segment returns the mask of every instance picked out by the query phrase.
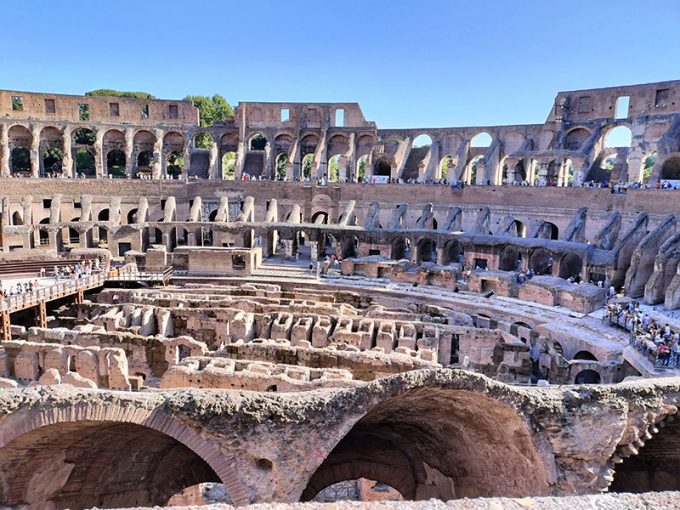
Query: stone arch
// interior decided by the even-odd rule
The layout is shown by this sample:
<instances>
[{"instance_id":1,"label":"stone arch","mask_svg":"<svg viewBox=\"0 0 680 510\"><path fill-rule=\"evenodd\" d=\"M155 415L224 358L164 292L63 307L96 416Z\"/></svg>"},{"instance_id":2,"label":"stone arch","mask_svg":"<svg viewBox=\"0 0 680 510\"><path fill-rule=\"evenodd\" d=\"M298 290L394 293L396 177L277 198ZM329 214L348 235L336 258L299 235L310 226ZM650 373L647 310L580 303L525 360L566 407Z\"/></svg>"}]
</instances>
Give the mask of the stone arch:
<instances>
[{"instance_id":1,"label":"stone arch","mask_svg":"<svg viewBox=\"0 0 680 510\"><path fill-rule=\"evenodd\" d=\"M664 161L661 170L660 179L676 180L680 180L680 154L676 153Z\"/></svg>"},{"instance_id":2,"label":"stone arch","mask_svg":"<svg viewBox=\"0 0 680 510\"><path fill-rule=\"evenodd\" d=\"M649 435L642 445L637 445L633 454L622 459L621 463L615 466L612 484L608 487L609 492L628 492L633 493L671 491L680 491L680 478L676 475L680 470L680 451L676 446L680 438L680 418L677 414L664 417L664 419L649 427Z\"/></svg>"},{"instance_id":3,"label":"stone arch","mask_svg":"<svg viewBox=\"0 0 680 510\"><path fill-rule=\"evenodd\" d=\"M114 489L115 484L123 481L115 477L126 477L125 467L137 474L151 474L146 488L147 504L162 505L185 484L189 486L198 482L186 477L192 466L200 477L211 476L224 483L235 504L246 504L249 498L234 469L226 462L218 444L201 436L187 425L159 409L134 408L126 402L116 403L103 403L73 404L59 408L59 412L26 410L11 416L6 423L5 431L0 437L0 465L5 465L1 476L22 477L29 480L28 484L0 484L11 488L2 496L2 501L14 505L24 502L32 482L37 484L45 501L28 501L34 504L44 504L56 497L60 506L88 507L93 506L130 506L142 503L135 499L141 495L133 490L132 501L126 498L127 489L115 494L97 493L104 479L104 489ZM152 488L159 481L153 479L160 474L157 463L160 454L166 462L175 461L175 473L162 473L171 480L166 491ZM61 483L50 493L45 489L42 477L35 475L52 476L52 481ZM131 456L127 450L134 443L138 452L148 453ZM43 445L40 455L34 456L32 448L39 443ZM75 477L72 488L83 492L68 492L70 476ZM133 483L139 481L134 477L123 480ZM12 464L12 474L8 473L7 465ZM107 472L114 476L104 476ZM149 471L136 471L145 468Z\"/></svg>"},{"instance_id":4,"label":"stone arch","mask_svg":"<svg viewBox=\"0 0 680 510\"><path fill-rule=\"evenodd\" d=\"M501 251L499 257L499 270L504 271L516 271L521 262L520 257L519 250L517 246L511 245L506 245Z\"/></svg>"},{"instance_id":5,"label":"stone arch","mask_svg":"<svg viewBox=\"0 0 680 510\"><path fill-rule=\"evenodd\" d=\"M13 175L21 174L26 175L30 175L32 171L31 168L31 155L29 149L22 147L16 147L10 150L10 170Z\"/></svg>"},{"instance_id":6,"label":"stone arch","mask_svg":"<svg viewBox=\"0 0 680 510\"><path fill-rule=\"evenodd\" d=\"M574 253L565 253L560 260L560 264L559 277L566 279L573 276L580 276L583 264L582 258L578 255Z\"/></svg>"},{"instance_id":7,"label":"stone arch","mask_svg":"<svg viewBox=\"0 0 680 510\"><path fill-rule=\"evenodd\" d=\"M470 143L470 147L480 148L485 147L489 147L493 141L493 137L489 132L485 131L481 131L472 137Z\"/></svg>"},{"instance_id":8,"label":"stone arch","mask_svg":"<svg viewBox=\"0 0 680 510\"><path fill-rule=\"evenodd\" d=\"M585 350L581 350L576 353L573 358L575 360L597 361L598 361L597 357L592 353L589 351Z\"/></svg>"},{"instance_id":9,"label":"stone arch","mask_svg":"<svg viewBox=\"0 0 680 510\"><path fill-rule=\"evenodd\" d=\"M63 136L61 130L53 126L49 126L42 129L40 133L40 145L39 149L40 155L40 172L42 176L48 173L62 173L63 149Z\"/></svg>"},{"instance_id":10,"label":"stone arch","mask_svg":"<svg viewBox=\"0 0 680 510\"><path fill-rule=\"evenodd\" d=\"M513 407L488 395L465 389L431 387L410 389L376 404L359 420L337 444L311 477L301 496L301 501L309 500L322 489L336 482L364 477L387 483L409 500L436 498L443 500L465 497L517 496L540 495L549 493L548 460L537 446L530 427Z\"/></svg>"},{"instance_id":11,"label":"stone arch","mask_svg":"<svg viewBox=\"0 0 680 510\"><path fill-rule=\"evenodd\" d=\"M10 160L10 170L13 175L31 175L32 171L31 164L32 164L30 150L33 139L31 132L26 126L16 124L10 127L8 131L8 145Z\"/></svg>"},{"instance_id":12,"label":"stone arch","mask_svg":"<svg viewBox=\"0 0 680 510\"><path fill-rule=\"evenodd\" d=\"M201 130L195 133L192 139L192 144L193 148L198 149L210 149L215 142L212 134L206 131Z\"/></svg>"},{"instance_id":13,"label":"stone arch","mask_svg":"<svg viewBox=\"0 0 680 510\"><path fill-rule=\"evenodd\" d=\"M390 161L387 157L381 157L374 163L373 168L373 175L376 176L387 177L391 177L392 173L392 165Z\"/></svg>"},{"instance_id":14,"label":"stone arch","mask_svg":"<svg viewBox=\"0 0 680 510\"><path fill-rule=\"evenodd\" d=\"M512 323L510 327L510 333L513 335L518 336L519 334L520 328L531 330L534 329L530 325L522 321L517 321L513 323Z\"/></svg>"},{"instance_id":15,"label":"stone arch","mask_svg":"<svg viewBox=\"0 0 680 510\"><path fill-rule=\"evenodd\" d=\"M17 210L12 213L10 219L11 217L11 225L14 226L20 226L24 224L23 220L23 216L21 212Z\"/></svg>"},{"instance_id":16,"label":"stone arch","mask_svg":"<svg viewBox=\"0 0 680 510\"><path fill-rule=\"evenodd\" d=\"M583 127L575 127L567 132L565 137L564 148L567 150L580 150L585 142L591 135L591 131Z\"/></svg>"},{"instance_id":17,"label":"stone arch","mask_svg":"<svg viewBox=\"0 0 680 510\"><path fill-rule=\"evenodd\" d=\"M138 209L136 208L132 208L127 214L127 224L131 225L137 223L138 218L137 213L138 213Z\"/></svg>"},{"instance_id":18,"label":"stone arch","mask_svg":"<svg viewBox=\"0 0 680 510\"><path fill-rule=\"evenodd\" d=\"M327 147L327 152L329 155L344 154L349 151L349 139L347 135L343 133L336 133L331 136L328 140Z\"/></svg>"},{"instance_id":19,"label":"stone arch","mask_svg":"<svg viewBox=\"0 0 680 510\"><path fill-rule=\"evenodd\" d=\"M74 160L75 171L77 176L83 175L84 176L92 177L96 176L96 167L94 150L90 149L80 148L75 151Z\"/></svg>"},{"instance_id":20,"label":"stone arch","mask_svg":"<svg viewBox=\"0 0 680 510\"><path fill-rule=\"evenodd\" d=\"M369 154L374 144L374 139L373 135L367 134L363 134L358 136L356 146L356 154L357 158Z\"/></svg>"},{"instance_id":21,"label":"stone arch","mask_svg":"<svg viewBox=\"0 0 680 510\"><path fill-rule=\"evenodd\" d=\"M455 178L455 172L457 164L457 158L450 154L445 154L441 159L437 168L436 179L450 180Z\"/></svg>"},{"instance_id":22,"label":"stone arch","mask_svg":"<svg viewBox=\"0 0 680 510\"><path fill-rule=\"evenodd\" d=\"M575 384L598 384L601 382L601 378L600 374L596 371L591 369L587 369L579 372L575 377Z\"/></svg>"},{"instance_id":23,"label":"stone arch","mask_svg":"<svg viewBox=\"0 0 680 510\"><path fill-rule=\"evenodd\" d=\"M289 156L287 152L280 152L276 157L275 161L276 175L277 180L284 180L287 176L287 171L286 171L288 164Z\"/></svg>"},{"instance_id":24,"label":"stone arch","mask_svg":"<svg viewBox=\"0 0 680 510\"><path fill-rule=\"evenodd\" d=\"M436 243L433 239L427 238L421 238L417 243L417 258L416 263L427 262L436 262Z\"/></svg>"},{"instance_id":25,"label":"stone arch","mask_svg":"<svg viewBox=\"0 0 680 510\"><path fill-rule=\"evenodd\" d=\"M358 256L358 246L359 242L357 237L353 235L345 235L341 241L341 259L351 258ZM337 252L337 246L336 248L336 254Z\"/></svg>"},{"instance_id":26,"label":"stone arch","mask_svg":"<svg viewBox=\"0 0 680 510\"><path fill-rule=\"evenodd\" d=\"M311 222L314 224L328 224L328 213L324 211L317 211L317 212L313 214L311 218Z\"/></svg>"},{"instance_id":27,"label":"stone arch","mask_svg":"<svg viewBox=\"0 0 680 510\"><path fill-rule=\"evenodd\" d=\"M632 140L632 134L631 130L628 126L618 125L605 132L602 138L604 148L617 148L630 147Z\"/></svg>"},{"instance_id":28,"label":"stone arch","mask_svg":"<svg viewBox=\"0 0 680 510\"><path fill-rule=\"evenodd\" d=\"M74 146L93 146L95 142L96 138L95 132L91 129L83 127L81 127L74 130L72 134L72 141Z\"/></svg>"},{"instance_id":29,"label":"stone arch","mask_svg":"<svg viewBox=\"0 0 680 510\"><path fill-rule=\"evenodd\" d=\"M335 154L328 158L328 182L344 182L349 179L348 172L348 158L343 154Z\"/></svg>"},{"instance_id":30,"label":"stone arch","mask_svg":"<svg viewBox=\"0 0 680 510\"><path fill-rule=\"evenodd\" d=\"M229 132L224 134L220 138L220 147L222 153L229 152L237 152L240 140L238 134L233 132Z\"/></svg>"},{"instance_id":31,"label":"stone arch","mask_svg":"<svg viewBox=\"0 0 680 510\"><path fill-rule=\"evenodd\" d=\"M466 167L463 177L463 181L467 184L472 185L476 184L478 175L477 168L479 164L484 162L484 155L479 155L472 158Z\"/></svg>"},{"instance_id":32,"label":"stone arch","mask_svg":"<svg viewBox=\"0 0 680 510\"><path fill-rule=\"evenodd\" d=\"M268 141L264 134L258 132L254 134L249 138L248 145L248 149L252 151L263 151L267 147Z\"/></svg>"},{"instance_id":33,"label":"stone arch","mask_svg":"<svg viewBox=\"0 0 680 510\"><path fill-rule=\"evenodd\" d=\"M184 150L185 140L184 136L181 132L171 131L166 133L163 139L163 161L166 174L176 178L181 175L185 167L184 154Z\"/></svg>"},{"instance_id":34,"label":"stone arch","mask_svg":"<svg viewBox=\"0 0 680 510\"><path fill-rule=\"evenodd\" d=\"M550 252L542 248L533 250L529 258L529 268L539 275L548 275L552 274L553 264L553 257Z\"/></svg>"},{"instance_id":35,"label":"stone arch","mask_svg":"<svg viewBox=\"0 0 680 510\"><path fill-rule=\"evenodd\" d=\"M443 246L442 261L442 265L446 265L460 262L460 258L463 252L461 243L454 239L448 239Z\"/></svg>"},{"instance_id":36,"label":"stone arch","mask_svg":"<svg viewBox=\"0 0 680 510\"><path fill-rule=\"evenodd\" d=\"M397 260L406 259L410 258L410 242L407 238L403 237L397 237L392 240L391 244L390 259Z\"/></svg>"},{"instance_id":37,"label":"stone arch","mask_svg":"<svg viewBox=\"0 0 680 510\"><path fill-rule=\"evenodd\" d=\"M357 159L356 172L355 179L356 177L357 182L362 182L366 178L368 165L369 157L368 155L362 155Z\"/></svg>"},{"instance_id":38,"label":"stone arch","mask_svg":"<svg viewBox=\"0 0 680 510\"><path fill-rule=\"evenodd\" d=\"M308 153L302 158L301 163L301 177L308 179L312 177L313 171L314 161L314 157L313 153Z\"/></svg>"},{"instance_id":39,"label":"stone arch","mask_svg":"<svg viewBox=\"0 0 680 510\"><path fill-rule=\"evenodd\" d=\"M118 149L113 149L108 152L106 159L107 170L107 174L115 178L126 177L126 158L125 154L122 150Z\"/></svg>"}]
</instances>

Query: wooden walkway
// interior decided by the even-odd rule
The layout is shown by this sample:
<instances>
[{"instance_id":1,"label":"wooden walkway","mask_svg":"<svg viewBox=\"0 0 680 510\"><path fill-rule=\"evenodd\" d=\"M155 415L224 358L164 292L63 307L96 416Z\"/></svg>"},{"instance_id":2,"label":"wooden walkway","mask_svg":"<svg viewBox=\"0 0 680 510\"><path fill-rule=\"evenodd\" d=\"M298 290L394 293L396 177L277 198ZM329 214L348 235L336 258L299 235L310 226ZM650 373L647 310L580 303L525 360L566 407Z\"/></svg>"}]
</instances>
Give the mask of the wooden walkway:
<instances>
[{"instance_id":1,"label":"wooden walkway","mask_svg":"<svg viewBox=\"0 0 680 510\"><path fill-rule=\"evenodd\" d=\"M107 281L119 282L129 281L168 284L173 273L172 266L162 268L139 268L122 270L116 269L104 271L79 278L64 279L53 284L36 289L32 291L6 297L0 300L0 320L2 328L0 340L4 341L11 340L11 329L10 314L32 308L36 309L36 320L38 327L47 328L47 317L46 304L51 301L67 297L73 296L76 304L83 303L85 291L104 286Z\"/></svg>"}]
</instances>

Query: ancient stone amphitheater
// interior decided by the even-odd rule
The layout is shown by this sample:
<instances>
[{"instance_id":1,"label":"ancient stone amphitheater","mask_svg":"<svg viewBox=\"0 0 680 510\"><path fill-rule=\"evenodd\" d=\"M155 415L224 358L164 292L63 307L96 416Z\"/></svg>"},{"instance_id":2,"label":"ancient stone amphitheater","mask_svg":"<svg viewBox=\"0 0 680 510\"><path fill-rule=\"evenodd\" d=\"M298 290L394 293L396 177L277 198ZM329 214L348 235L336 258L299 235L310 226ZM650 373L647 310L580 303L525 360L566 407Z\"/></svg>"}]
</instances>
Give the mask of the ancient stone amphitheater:
<instances>
[{"instance_id":1,"label":"ancient stone amphitheater","mask_svg":"<svg viewBox=\"0 0 680 510\"><path fill-rule=\"evenodd\" d=\"M238 103L234 117L200 128L199 111L189 102L0 91L0 322L0 506L36 509L123 508L227 503L235 505L362 501L387 508L424 506L450 508L676 508L680 463L679 378L680 212L680 81L559 93L543 125L384 130L365 120L358 104ZM663 339L645 338L642 317L659 325Z\"/></svg>"}]
</instances>

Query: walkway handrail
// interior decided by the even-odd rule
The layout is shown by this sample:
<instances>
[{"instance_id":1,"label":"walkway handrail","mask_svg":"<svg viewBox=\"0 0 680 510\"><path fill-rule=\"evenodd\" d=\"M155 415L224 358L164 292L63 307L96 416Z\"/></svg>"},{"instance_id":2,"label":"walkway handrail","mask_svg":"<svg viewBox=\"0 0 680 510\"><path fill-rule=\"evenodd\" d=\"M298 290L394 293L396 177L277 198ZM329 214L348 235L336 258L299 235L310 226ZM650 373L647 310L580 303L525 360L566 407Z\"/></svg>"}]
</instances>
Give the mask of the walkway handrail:
<instances>
[{"instance_id":1,"label":"walkway handrail","mask_svg":"<svg viewBox=\"0 0 680 510\"><path fill-rule=\"evenodd\" d=\"M75 294L79 292L102 286L106 279L105 273L101 272L82 277L65 280L46 287L41 287L30 292L25 292L15 295L7 296L0 300L0 311L7 311L11 313L38 305L43 301L49 301Z\"/></svg>"}]
</instances>

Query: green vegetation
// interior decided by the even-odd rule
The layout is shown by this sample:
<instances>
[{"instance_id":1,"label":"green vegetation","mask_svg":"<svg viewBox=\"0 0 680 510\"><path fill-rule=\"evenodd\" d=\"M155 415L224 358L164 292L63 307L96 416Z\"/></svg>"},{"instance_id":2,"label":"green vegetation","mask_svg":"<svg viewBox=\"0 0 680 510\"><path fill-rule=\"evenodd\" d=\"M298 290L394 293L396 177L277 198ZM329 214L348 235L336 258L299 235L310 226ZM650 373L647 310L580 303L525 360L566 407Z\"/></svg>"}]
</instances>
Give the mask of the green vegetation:
<instances>
[{"instance_id":1,"label":"green vegetation","mask_svg":"<svg viewBox=\"0 0 680 510\"><path fill-rule=\"evenodd\" d=\"M167 173L172 176L176 176L181 175L182 171L184 167L184 161L181 155L178 151L173 151L168 157L167 169Z\"/></svg>"},{"instance_id":2,"label":"green vegetation","mask_svg":"<svg viewBox=\"0 0 680 510\"><path fill-rule=\"evenodd\" d=\"M26 148L14 148L11 153L10 163L13 172L18 171L31 171L30 155L30 151Z\"/></svg>"},{"instance_id":3,"label":"green vegetation","mask_svg":"<svg viewBox=\"0 0 680 510\"><path fill-rule=\"evenodd\" d=\"M455 166L452 158L450 156L445 158L442 162L441 169L441 179L447 179L448 177L449 170L455 168ZM504 166L504 172L506 171L507 167Z\"/></svg>"},{"instance_id":4,"label":"green vegetation","mask_svg":"<svg viewBox=\"0 0 680 510\"><path fill-rule=\"evenodd\" d=\"M61 163L63 159L63 152L60 148L53 147L46 150L43 155L43 164L45 171L56 171L61 169Z\"/></svg>"},{"instance_id":5,"label":"green vegetation","mask_svg":"<svg viewBox=\"0 0 680 510\"><path fill-rule=\"evenodd\" d=\"M288 160L288 155L284 153L278 156L276 162L276 172L277 178L283 180L286 176L286 167Z\"/></svg>"},{"instance_id":6,"label":"green vegetation","mask_svg":"<svg viewBox=\"0 0 680 510\"><path fill-rule=\"evenodd\" d=\"M95 167L95 162L94 157L90 151L83 149L79 149L76 154L76 173L93 174Z\"/></svg>"},{"instance_id":7,"label":"green vegetation","mask_svg":"<svg viewBox=\"0 0 680 510\"><path fill-rule=\"evenodd\" d=\"M156 99L154 96L146 92L129 92L119 91L111 89L98 89L92 91L86 92L85 95L90 96L107 96L120 97L140 99Z\"/></svg>"},{"instance_id":8,"label":"green vegetation","mask_svg":"<svg viewBox=\"0 0 680 510\"><path fill-rule=\"evenodd\" d=\"M125 169L126 163L125 154L121 150L115 149L108 153L107 158L107 173L115 177L124 177L126 174Z\"/></svg>"},{"instance_id":9,"label":"green vegetation","mask_svg":"<svg viewBox=\"0 0 680 510\"><path fill-rule=\"evenodd\" d=\"M313 161L313 154L308 154L303 158L302 165L303 177L306 178L311 178Z\"/></svg>"},{"instance_id":10,"label":"green vegetation","mask_svg":"<svg viewBox=\"0 0 680 510\"><path fill-rule=\"evenodd\" d=\"M23 111L23 99L19 96L12 96L11 100L12 108L15 111Z\"/></svg>"},{"instance_id":11,"label":"green vegetation","mask_svg":"<svg viewBox=\"0 0 680 510\"><path fill-rule=\"evenodd\" d=\"M361 182L366 176L366 166L368 159L365 155L364 157L360 158L358 168L358 178Z\"/></svg>"},{"instance_id":12,"label":"green vegetation","mask_svg":"<svg viewBox=\"0 0 680 510\"><path fill-rule=\"evenodd\" d=\"M86 145L93 145L95 141L95 136L94 132L88 129L84 128L80 128L75 131L73 135L75 144Z\"/></svg>"},{"instance_id":13,"label":"green vegetation","mask_svg":"<svg viewBox=\"0 0 680 510\"><path fill-rule=\"evenodd\" d=\"M200 115L200 126L205 127L210 126L218 122L223 122L226 118L234 115L234 111L231 105L220 95L215 94L211 97L203 96L188 96L183 99L191 102L199 109ZM195 146L198 148L210 148L213 142L212 138L206 133L198 133L195 139Z\"/></svg>"},{"instance_id":14,"label":"green vegetation","mask_svg":"<svg viewBox=\"0 0 680 510\"><path fill-rule=\"evenodd\" d=\"M222 159L222 169L223 179L228 180L235 180L236 153L234 151L225 153Z\"/></svg>"},{"instance_id":15,"label":"green vegetation","mask_svg":"<svg viewBox=\"0 0 680 510\"><path fill-rule=\"evenodd\" d=\"M338 180L339 158L339 156L333 156L329 162L328 167L328 182L337 182Z\"/></svg>"},{"instance_id":16,"label":"green vegetation","mask_svg":"<svg viewBox=\"0 0 680 510\"><path fill-rule=\"evenodd\" d=\"M653 153L645 159L644 164L642 175L642 182L646 184L649 180L656 160L656 153Z\"/></svg>"}]
</instances>

